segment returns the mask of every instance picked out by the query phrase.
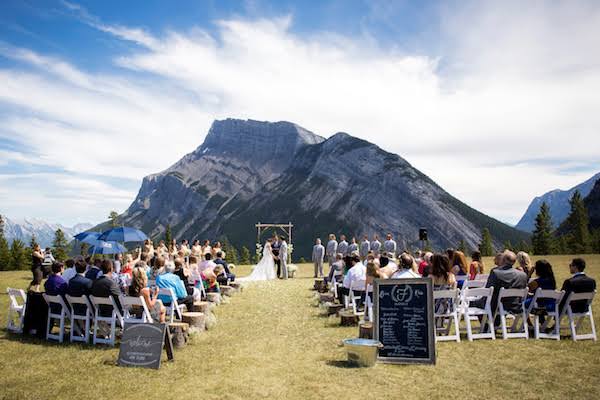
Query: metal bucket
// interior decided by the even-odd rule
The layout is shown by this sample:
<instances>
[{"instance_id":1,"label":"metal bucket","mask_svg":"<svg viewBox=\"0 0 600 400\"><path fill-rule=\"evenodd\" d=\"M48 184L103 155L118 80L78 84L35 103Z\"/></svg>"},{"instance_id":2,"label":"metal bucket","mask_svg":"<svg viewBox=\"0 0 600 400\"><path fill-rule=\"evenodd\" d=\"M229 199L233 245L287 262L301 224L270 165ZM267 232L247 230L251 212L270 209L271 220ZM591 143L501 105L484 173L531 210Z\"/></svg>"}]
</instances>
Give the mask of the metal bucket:
<instances>
[{"instance_id":1,"label":"metal bucket","mask_svg":"<svg viewBox=\"0 0 600 400\"><path fill-rule=\"evenodd\" d=\"M343 343L347 350L349 363L358 365L360 367L370 367L374 366L377 360L378 350L384 346L379 341L368 339L355 338L353 339L345 339Z\"/></svg>"}]
</instances>

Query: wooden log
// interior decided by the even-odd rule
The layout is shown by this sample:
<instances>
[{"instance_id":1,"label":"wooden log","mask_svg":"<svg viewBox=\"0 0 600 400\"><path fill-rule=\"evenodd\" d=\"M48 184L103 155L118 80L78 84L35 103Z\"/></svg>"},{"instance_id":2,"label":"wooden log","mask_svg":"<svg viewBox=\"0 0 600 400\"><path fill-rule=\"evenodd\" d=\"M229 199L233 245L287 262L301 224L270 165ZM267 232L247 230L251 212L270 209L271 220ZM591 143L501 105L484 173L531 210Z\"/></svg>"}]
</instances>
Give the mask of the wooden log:
<instances>
[{"instance_id":1,"label":"wooden log","mask_svg":"<svg viewBox=\"0 0 600 400\"><path fill-rule=\"evenodd\" d=\"M370 322L363 322L359 324L359 338L369 339L373 339L373 324Z\"/></svg>"},{"instance_id":2,"label":"wooden log","mask_svg":"<svg viewBox=\"0 0 600 400\"><path fill-rule=\"evenodd\" d=\"M212 303L218 305L221 303L221 297L220 293L207 293L207 300Z\"/></svg>"},{"instance_id":3,"label":"wooden log","mask_svg":"<svg viewBox=\"0 0 600 400\"><path fill-rule=\"evenodd\" d=\"M314 290L318 291L318 292L322 293L327 291L327 286L323 278L316 278L314 282Z\"/></svg>"},{"instance_id":4,"label":"wooden log","mask_svg":"<svg viewBox=\"0 0 600 400\"><path fill-rule=\"evenodd\" d=\"M172 337L172 342L175 348L180 348L185 347L188 339L189 324L182 322L174 322L168 324Z\"/></svg>"},{"instance_id":5,"label":"wooden log","mask_svg":"<svg viewBox=\"0 0 600 400\"><path fill-rule=\"evenodd\" d=\"M358 324L359 320L359 316L355 315L354 315L352 311L345 310L339 312L339 316L341 317L341 326L355 326Z\"/></svg>"},{"instance_id":6,"label":"wooden log","mask_svg":"<svg viewBox=\"0 0 600 400\"><path fill-rule=\"evenodd\" d=\"M193 311L196 312L201 312L205 314L211 311L211 303L207 301L198 301L200 302L195 302L193 305Z\"/></svg>"},{"instance_id":7,"label":"wooden log","mask_svg":"<svg viewBox=\"0 0 600 400\"><path fill-rule=\"evenodd\" d=\"M319 296L319 300L321 303L334 302L335 298L334 294L329 292L325 292L327 293L320 293Z\"/></svg>"},{"instance_id":8,"label":"wooden log","mask_svg":"<svg viewBox=\"0 0 600 400\"><path fill-rule=\"evenodd\" d=\"M203 331L205 330L205 315L200 312L183 312L182 315L182 321L189 324L190 330Z\"/></svg>"},{"instance_id":9,"label":"wooden log","mask_svg":"<svg viewBox=\"0 0 600 400\"><path fill-rule=\"evenodd\" d=\"M327 315L335 315L339 312L344 309L344 305L342 304L335 303L331 302L327 303L326 302L327 310Z\"/></svg>"},{"instance_id":10,"label":"wooden log","mask_svg":"<svg viewBox=\"0 0 600 400\"><path fill-rule=\"evenodd\" d=\"M229 285L230 286L235 290L239 292L243 291L243 287L240 283L236 282L230 282Z\"/></svg>"},{"instance_id":11,"label":"wooden log","mask_svg":"<svg viewBox=\"0 0 600 400\"><path fill-rule=\"evenodd\" d=\"M231 297L235 292L235 290L232 286L228 286L224 285L219 287L222 295Z\"/></svg>"}]
</instances>

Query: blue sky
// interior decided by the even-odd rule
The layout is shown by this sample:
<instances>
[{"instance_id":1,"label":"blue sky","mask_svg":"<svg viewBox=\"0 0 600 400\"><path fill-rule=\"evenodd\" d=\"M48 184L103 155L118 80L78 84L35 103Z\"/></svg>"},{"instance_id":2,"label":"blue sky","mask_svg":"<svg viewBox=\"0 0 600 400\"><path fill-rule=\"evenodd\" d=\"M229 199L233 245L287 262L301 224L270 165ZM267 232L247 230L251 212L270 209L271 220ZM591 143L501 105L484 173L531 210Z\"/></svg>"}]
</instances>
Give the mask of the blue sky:
<instances>
[{"instance_id":1,"label":"blue sky","mask_svg":"<svg viewBox=\"0 0 600 400\"><path fill-rule=\"evenodd\" d=\"M0 212L13 218L34 217L66 224L104 219L112 209L123 212L134 198L143 176L160 171L200 145L213 119L230 117L292 121L325 137L342 130L373 142L390 151L398 153L466 203L504 221L516 223L533 197L554 188L569 188L599 171L600 119L597 112L600 89L600 4L592 1L545 2L315 1L294 2L276 1L61 1L3 0L0 13Z\"/></svg>"}]
</instances>

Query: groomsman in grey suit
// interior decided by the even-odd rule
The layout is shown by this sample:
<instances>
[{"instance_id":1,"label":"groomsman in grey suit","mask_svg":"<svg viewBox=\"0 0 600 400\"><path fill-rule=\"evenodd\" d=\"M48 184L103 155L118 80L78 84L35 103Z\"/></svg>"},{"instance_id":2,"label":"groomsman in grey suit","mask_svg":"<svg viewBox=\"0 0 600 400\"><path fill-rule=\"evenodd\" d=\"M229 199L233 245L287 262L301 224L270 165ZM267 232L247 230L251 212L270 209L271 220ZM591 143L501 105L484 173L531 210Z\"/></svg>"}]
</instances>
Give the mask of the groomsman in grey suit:
<instances>
[{"instance_id":1,"label":"groomsman in grey suit","mask_svg":"<svg viewBox=\"0 0 600 400\"><path fill-rule=\"evenodd\" d=\"M327 244L326 253L328 260L330 269L333 264L336 260L336 256L338 249L338 245L335 234L330 234L329 236L329 240Z\"/></svg>"},{"instance_id":2,"label":"groomsman in grey suit","mask_svg":"<svg viewBox=\"0 0 600 400\"><path fill-rule=\"evenodd\" d=\"M281 261L281 265L282 279L288 279L287 259L288 257L288 249L285 237L281 237L281 240L280 253L279 257Z\"/></svg>"},{"instance_id":3,"label":"groomsman in grey suit","mask_svg":"<svg viewBox=\"0 0 600 400\"><path fill-rule=\"evenodd\" d=\"M367 259L368 254L371 249L371 245L368 238L368 235L365 235L363 241L361 242L359 252L362 263L363 262Z\"/></svg>"},{"instance_id":4,"label":"groomsman in grey suit","mask_svg":"<svg viewBox=\"0 0 600 400\"><path fill-rule=\"evenodd\" d=\"M389 253L393 258L396 258L397 254L397 245L395 241L394 242L393 237L391 233L388 233L386 237L386 241L384 243L384 248L385 252Z\"/></svg>"},{"instance_id":5,"label":"groomsman in grey suit","mask_svg":"<svg viewBox=\"0 0 600 400\"><path fill-rule=\"evenodd\" d=\"M338 245L338 253L340 253L344 256L348 255L348 242L346 241L346 237L345 235L341 235L340 237L340 241Z\"/></svg>"},{"instance_id":6,"label":"groomsman in grey suit","mask_svg":"<svg viewBox=\"0 0 600 400\"><path fill-rule=\"evenodd\" d=\"M371 243L370 245L370 249L374 252L375 257L379 257L380 253L381 245L381 241L380 243L378 235L374 235L374 239Z\"/></svg>"},{"instance_id":7,"label":"groomsman in grey suit","mask_svg":"<svg viewBox=\"0 0 600 400\"><path fill-rule=\"evenodd\" d=\"M351 243L348 247L347 251L347 255L351 255L355 252L358 252L359 249L357 241L355 237L352 237Z\"/></svg>"},{"instance_id":8,"label":"groomsman in grey suit","mask_svg":"<svg viewBox=\"0 0 600 400\"><path fill-rule=\"evenodd\" d=\"M314 264L314 278L320 277L324 277L323 268L323 263L325 254L325 250L324 246L322 246L320 238L316 238L316 243L313 248L312 256L312 260Z\"/></svg>"}]
</instances>

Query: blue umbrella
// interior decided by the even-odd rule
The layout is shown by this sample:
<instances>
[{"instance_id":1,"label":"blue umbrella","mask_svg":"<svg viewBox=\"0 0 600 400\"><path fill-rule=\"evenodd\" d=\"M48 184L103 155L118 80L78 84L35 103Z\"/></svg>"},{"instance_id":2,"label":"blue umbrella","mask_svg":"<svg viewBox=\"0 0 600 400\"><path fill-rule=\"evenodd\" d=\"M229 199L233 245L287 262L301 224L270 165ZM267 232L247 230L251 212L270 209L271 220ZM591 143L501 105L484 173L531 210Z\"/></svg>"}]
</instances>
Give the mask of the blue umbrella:
<instances>
[{"instance_id":1,"label":"blue umbrella","mask_svg":"<svg viewBox=\"0 0 600 400\"><path fill-rule=\"evenodd\" d=\"M124 227L117 227L104 232L98 237L98 240L109 241L113 241L125 243L126 242L140 242L146 240L148 237L143 232L139 230L134 228Z\"/></svg>"},{"instance_id":2,"label":"blue umbrella","mask_svg":"<svg viewBox=\"0 0 600 400\"><path fill-rule=\"evenodd\" d=\"M124 253L128 250L122 245L114 241L107 241L97 240L91 247L88 251L88 254L115 254Z\"/></svg>"},{"instance_id":3,"label":"blue umbrella","mask_svg":"<svg viewBox=\"0 0 600 400\"><path fill-rule=\"evenodd\" d=\"M78 234L74 236L75 239L83 243L85 243L93 245L101 234L100 232L93 232L89 231L91 232L83 232Z\"/></svg>"}]
</instances>

